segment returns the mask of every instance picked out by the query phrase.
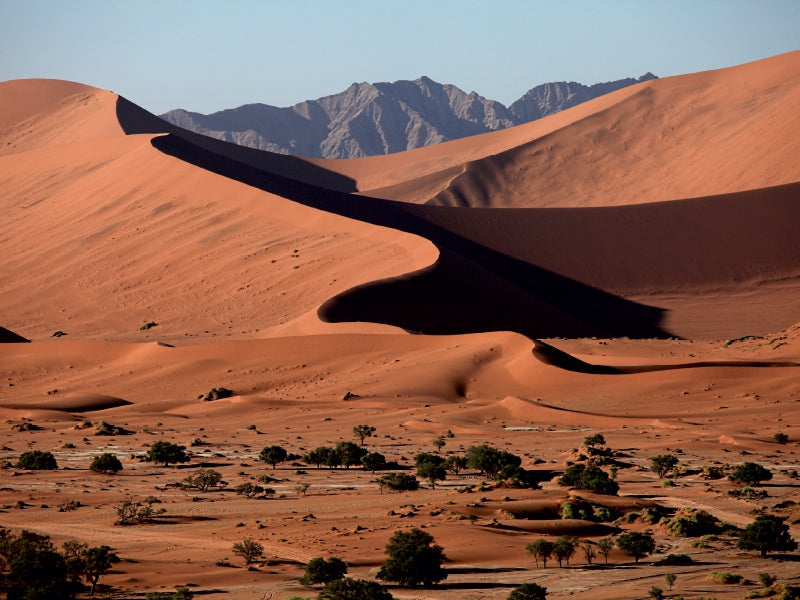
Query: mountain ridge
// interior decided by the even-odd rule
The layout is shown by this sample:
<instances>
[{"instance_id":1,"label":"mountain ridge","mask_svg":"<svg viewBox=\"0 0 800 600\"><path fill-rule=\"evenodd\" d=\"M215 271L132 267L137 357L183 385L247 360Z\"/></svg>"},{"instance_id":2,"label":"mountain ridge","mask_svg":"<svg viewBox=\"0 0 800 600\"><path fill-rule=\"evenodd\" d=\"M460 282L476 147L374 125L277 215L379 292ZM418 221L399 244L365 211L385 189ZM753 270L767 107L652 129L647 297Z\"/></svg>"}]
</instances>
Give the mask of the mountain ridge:
<instances>
[{"instance_id":1,"label":"mountain ridge","mask_svg":"<svg viewBox=\"0 0 800 600\"><path fill-rule=\"evenodd\" d=\"M621 88L658 78L649 72L637 78L631 77L587 86L576 82L554 82L537 85L507 107L500 102L486 98L474 91L467 93L452 84L441 84L424 75L417 79L375 83L354 83L342 92L282 108L260 103L251 103L205 115L176 108L159 116L170 123L201 134L257 149L279 153L317 158L353 158L394 153L516 126L563 110Z\"/></svg>"}]
</instances>

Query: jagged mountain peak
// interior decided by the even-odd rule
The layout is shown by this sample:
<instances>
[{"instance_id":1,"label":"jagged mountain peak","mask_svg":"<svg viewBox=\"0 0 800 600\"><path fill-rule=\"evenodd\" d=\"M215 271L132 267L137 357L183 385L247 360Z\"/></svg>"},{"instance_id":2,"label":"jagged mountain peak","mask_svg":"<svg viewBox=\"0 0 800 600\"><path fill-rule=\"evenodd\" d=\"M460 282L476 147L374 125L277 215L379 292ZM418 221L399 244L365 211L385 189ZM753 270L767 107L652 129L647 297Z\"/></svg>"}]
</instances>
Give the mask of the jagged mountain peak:
<instances>
[{"instance_id":1,"label":"jagged mountain peak","mask_svg":"<svg viewBox=\"0 0 800 600\"><path fill-rule=\"evenodd\" d=\"M656 77L649 72L642 76L587 86L576 82L554 82L534 87L508 107L497 101L488 99L474 91L466 92L452 84L442 84L423 74L414 80L375 83L355 82L341 92L284 108L258 103L249 104L204 115L177 109L160 116L171 123L203 134L248 146L280 153L325 158L349 158L397 152L514 126L560 111L603 94Z\"/></svg>"}]
</instances>

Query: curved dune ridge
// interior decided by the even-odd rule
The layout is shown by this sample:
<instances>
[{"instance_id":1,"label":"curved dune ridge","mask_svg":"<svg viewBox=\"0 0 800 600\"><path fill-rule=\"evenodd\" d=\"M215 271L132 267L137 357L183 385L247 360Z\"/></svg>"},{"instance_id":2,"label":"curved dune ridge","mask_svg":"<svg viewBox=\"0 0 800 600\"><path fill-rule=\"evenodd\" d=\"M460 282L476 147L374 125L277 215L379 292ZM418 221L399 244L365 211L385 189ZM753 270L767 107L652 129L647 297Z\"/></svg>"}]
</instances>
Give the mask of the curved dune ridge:
<instances>
[{"instance_id":1,"label":"curved dune ridge","mask_svg":"<svg viewBox=\"0 0 800 600\"><path fill-rule=\"evenodd\" d=\"M10 326L32 337L45 337L58 328L72 335L126 340L154 335L167 340L214 336L245 337L361 328L356 322L384 323L415 332L440 334L511 330L530 336L726 337L782 329L799 319L800 263L797 139L785 132L800 127L795 107L800 88L800 53L796 52L738 67L641 83L528 125L391 156L343 161L320 161L261 152L180 130L111 92L49 79L0 83L0 127L5 198L2 248L10 274L6 295ZM523 207L503 210L431 206L435 204ZM378 195L430 204L426 206L382 199ZM156 322L151 333L138 333L140 324ZM350 325L323 325L321 319Z\"/></svg>"},{"instance_id":2,"label":"curved dune ridge","mask_svg":"<svg viewBox=\"0 0 800 600\"><path fill-rule=\"evenodd\" d=\"M636 204L737 192L800 181L800 139L787 133L800 129L800 50L735 67L648 81L612 93L551 116L514 128L394 155L325 162L331 168L356 180L359 190L370 195L406 201L456 206L493 207L602 206Z\"/></svg>"}]
</instances>

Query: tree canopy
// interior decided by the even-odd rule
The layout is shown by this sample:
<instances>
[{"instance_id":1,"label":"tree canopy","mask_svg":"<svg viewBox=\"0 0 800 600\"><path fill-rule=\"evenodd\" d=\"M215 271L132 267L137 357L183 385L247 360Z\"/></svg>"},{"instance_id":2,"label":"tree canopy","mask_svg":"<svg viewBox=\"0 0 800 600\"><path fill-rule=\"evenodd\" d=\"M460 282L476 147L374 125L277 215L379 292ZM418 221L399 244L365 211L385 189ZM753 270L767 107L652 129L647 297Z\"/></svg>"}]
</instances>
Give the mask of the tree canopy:
<instances>
[{"instance_id":1,"label":"tree canopy","mask_svg":"<svg viewBox=\"0 0 800 600\"><path fill-rule=\"evenodd\" d=\"M52 453L47 451L34 450L25 452L21 455L14 468L30 470L54 470L58 469L57 461Z\"/></svg>"},{"instance_id":2,"label":"tree canopy","mask_svg":"<svg viewBox=\"0 0 800 600\"><path fill-rule=\"evenodd\" d=\"M749 485L759 484L762 481L768 481L772 479L772 473L764 467L756 463L750 462L745 462L737 467L729 477L733 481Z\"/></svg>"},{"instance_id":3,"label":"tree canopy","mask_svg":"<svg viewBox=\"0 0 800 600\"><path fill-rule=\"evenodd\" d=\"M586 466L582 464L576 464L569 467L564 474L558 480L558 484L562 486L592 491L596 493L611 495L616 495L619 489L619 485L616 481L612 480L606 472L594 465Z\"/></svg>"},{"instance_id":4,"label":"tree canopy","mask_svg":"<svg viewBox=\"0 0 800 600\"><path fill-rule=\"evenodd\" d=\"M189 462L189 458L185 452L186 448L163 440L159 440L151 445L146 454L149 461L157 463L163 463L165 467L172 464Z\"/></svg>"},{"instance_id":5,"label":"tree canopy","mask_svg":"<svg viewBox=\"0 0 800 600\"><path fill-rule=\"evenodd\" d=\"M380 569L376 578L387 581L394 581L404 586L415 587L420 585L429 586L446 578L447 574L442 564L446 558L442 547L436 544L433 537L420 529L415 528L408 531L396 531L390 539L385 550L389 557L387 561Z\"/></svg>"},{"instance_id":6,"label":"tree canopy","mask_svg":"<svg viewBox=\"0 0 800 600\"><path fill-rule=\"evenodd\" d=\"M628 532L620 535L617 539L617 545L626 555L634 557L635 563L638 563L639 559L655 551L655 542L652 536L649 532Z\"/></svg>"},{"instance_id":7,"label":"tree canopy","mask_svg":"<svg viewBox=\"0 0 800 600\"><path fill-rule=\"evenodd\" d=\"M104 453L95 457L90 465L90 470L97 472L101 472L105 474L109 473L114 474L123 469L122 465L118 458L114 454L108 453Z\"/></svg>"},{"instance_id":8,"label":"tree canopy","mask_svg":"<svg viewBox=\"0 0 800 600\"><path fill-rule=\"evenodd\" d=\"M278 463L284 462L287 458L288 454L286 450L280 446L274 445L262 449L259 455L259 460L271 464L274 470Z\"/></svg>"},{"instance_id":9,"label":"tree canopy","mask_svg":"<svg viewBox=\"0 0 800 600\"><path fill-rule=\"evenodd\" d=\"M304 585L309 586L316 584L325 584L343 578L346 574L348 569L346 563L341 559L337 557L332 557L327 560L321 557L315 557L308 562L305 567L304 575L299 578L300 583Z\"/></svg>"},{"instance_id":10,"label":"tree canopy","mask_svg":"<svg viewBox=\"0 0 800 600\"><path fill-rule=\"evenodd\" d=\"M760 515L741 532L737 545L738 548L746 550L758 550L762 557L766 557L769 551L794 551L798 546L797 542L792 538L784 518L771 515Z\"/></svg>"}]
</instances>

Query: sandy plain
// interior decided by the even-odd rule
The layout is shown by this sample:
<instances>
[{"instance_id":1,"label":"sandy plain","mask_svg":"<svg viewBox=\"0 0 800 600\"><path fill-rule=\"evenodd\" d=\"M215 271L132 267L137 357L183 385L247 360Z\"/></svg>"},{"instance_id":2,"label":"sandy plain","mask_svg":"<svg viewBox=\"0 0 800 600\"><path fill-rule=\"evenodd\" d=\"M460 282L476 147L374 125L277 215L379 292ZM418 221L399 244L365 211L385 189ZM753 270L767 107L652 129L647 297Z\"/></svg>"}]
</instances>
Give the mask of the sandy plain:
<instances>
[{"instance_id":1,"label":"sandy plain","mask_svg":"<svg viewBox=\"0 0 800 600\"><path fill-rule=\"evenodd\" d=\"M710 571L731 571L757 583L759 572L773 572L782 583L800 585L796 554L766 559L736 549L733 536L704 541L671 536L664 527L634 520L622 530L653 529L659 549L639 564L614 551L606 568L576 555L569 566L537 569L524 546L534 539L568 534L595 541L613 530L609 525L559 517L558 508L573 493L630 514L646 507L699 508L741 528L758 509L787 517L794 538L800 538L797 452L800 441L800 207L797 139L800 52L728 69L646 82L528 125L397 155L347 161L317 161L250 151L176 129L109 91L60 81L26 80L0 83L1 307L0 372L1 460L14 462L27 449L51 450L60 463L57 472L0 470L0 526L112 546L124 560L100 584L112 597L129 598L186 585L205 598L233 600L315 595L295 581L310 557L338 555L357 577L373 578L385 558L383 547L395 530L424 526L446 550L449 577L432 590L390 588L397 599L505 598L514 586L531 580L546 586L552 598L642 598L671 571L679 576L670 596L742 598L758 584L728 586L708 580ZM378 428L365 445L405 465L449 431L443 455L485 442L522 456L524 467L541 471L541 490L487 486L481 491L462 490L485 479L470 469L431 488L400 494L379 490L375 474L356 469L320 469L297 462L272 469L256 460L262 447L277 444L297 454L352 438L352 427L365 422ZM622 454L618 498L571 491L554 483L586 436L596 433ZM732 498L733 482L701 478L702 466L729 467L748 460L774 472L763 499ZM166 515L153 524L115 527L116 505L156 494ZM191 463L166 469L138 459L159 438L190 446ZM206 493L172 486L201 467L218 469L228 485ZM668 488L647 468L651 456L675 452L685 472ZM262 474L272 475L276 498L244 499L233 488ZM265 561L249 571L230 548L246 537L265 546ZM87 466L101 451L118 454L125 468L114 477L93 473ZM668 553L688 553L695 564L678 568L657 565ZM208 402L197 398L215 386L234 389L235 397ZM129 435L94 436L99 420L126 428ZM82 504L75 511L58 511L69 499ZM779 431L789 436L787 445L772 440Z\"/></svg>"}]
</instances>

